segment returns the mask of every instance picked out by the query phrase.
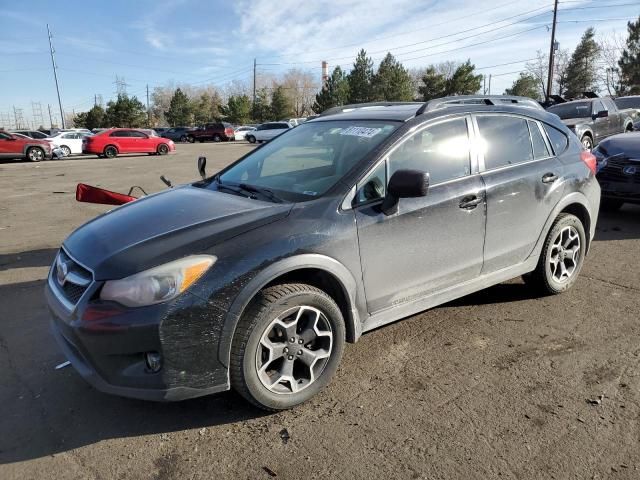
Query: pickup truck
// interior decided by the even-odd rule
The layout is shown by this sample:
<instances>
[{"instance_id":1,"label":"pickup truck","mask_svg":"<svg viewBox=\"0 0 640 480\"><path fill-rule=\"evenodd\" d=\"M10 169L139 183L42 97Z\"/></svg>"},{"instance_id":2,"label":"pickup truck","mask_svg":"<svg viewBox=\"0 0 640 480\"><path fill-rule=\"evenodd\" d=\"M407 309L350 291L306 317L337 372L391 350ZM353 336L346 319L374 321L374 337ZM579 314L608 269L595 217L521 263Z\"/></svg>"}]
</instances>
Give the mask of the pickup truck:
<instances>
[{"instance_id":1,"label":"pickup truck","mask_svg":"<svg viewBox=\"0 0 640 480\"><path fill-rule=\"evenodd\" d=\"M192 130L188 132L187 140L192 143L196 141L204 142L205 141L210 141L217 142L235 140L235 131L231 124L224 122L218 122L216 123L210 123Z\"/></svg>"},{"instance_id":2,"label":"pickup truck","mask_svg":"<svg viewBox=\"0 0 640 480\"><path fill-rule=\"evenodd\" d=\"M564 124L572 130L580 140L585 149L590 150L604 139L615 134L633 131L633 125L631 109L620 110L612 99L608 97L590 98L560 103L547 108L548 111L558 115Z\"/></svg>"}]
</instances>

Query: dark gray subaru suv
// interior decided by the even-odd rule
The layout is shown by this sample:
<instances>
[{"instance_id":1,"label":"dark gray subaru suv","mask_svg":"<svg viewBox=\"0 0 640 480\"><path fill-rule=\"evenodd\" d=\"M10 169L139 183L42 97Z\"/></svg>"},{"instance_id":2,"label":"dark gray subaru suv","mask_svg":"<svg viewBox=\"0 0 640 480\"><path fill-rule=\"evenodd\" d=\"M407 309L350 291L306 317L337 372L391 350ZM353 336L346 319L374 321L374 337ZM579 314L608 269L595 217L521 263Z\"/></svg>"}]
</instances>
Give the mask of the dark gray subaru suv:
<instances>
[{"instance_id":1,"label":"dark gray subaru suv","mask_svg":"<svg viewBox=\"0 0 640 480\"><path fill-rule=\"evenodd\" d=\"M460 105L432 108L427 104L354 105L335 110L292 129L250 153L210 178L142 198L113 210L80 227L66 239L50 271L46 290L55 337L76 371L97 388L108 393L153 400L179 400L233 388L254 404L269 410L287 409L310 398L329 382L341 359L345 342L355 342L364 332L522 274L529 286L549 295L564 292L576 282L594 233L601 191L595 178L595 159L555 115L522 106Z\"/></svg>"}]
</instances>

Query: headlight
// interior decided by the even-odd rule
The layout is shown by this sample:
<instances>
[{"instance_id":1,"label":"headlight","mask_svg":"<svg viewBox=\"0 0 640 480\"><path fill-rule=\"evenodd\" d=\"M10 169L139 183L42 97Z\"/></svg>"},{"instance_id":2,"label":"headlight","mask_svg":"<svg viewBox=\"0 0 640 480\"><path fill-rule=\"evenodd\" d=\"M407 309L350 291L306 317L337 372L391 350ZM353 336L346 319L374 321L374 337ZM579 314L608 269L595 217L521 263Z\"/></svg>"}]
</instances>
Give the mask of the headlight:
<instances>
[{"instance_id":1,"label":"headlight","mask_svg":"<svg viewBox=\"0 0 640 480\"><path fill-rule=\"evenodd\" d=\"M99 297L103 300L111 300L129 307L137 307L155 304L171 300L181 294L203 275L207 272L216 261L218 257L205 255L195 255L165 264L123 279L107 281L103 287Z\"/></svg>"}]
</instances>

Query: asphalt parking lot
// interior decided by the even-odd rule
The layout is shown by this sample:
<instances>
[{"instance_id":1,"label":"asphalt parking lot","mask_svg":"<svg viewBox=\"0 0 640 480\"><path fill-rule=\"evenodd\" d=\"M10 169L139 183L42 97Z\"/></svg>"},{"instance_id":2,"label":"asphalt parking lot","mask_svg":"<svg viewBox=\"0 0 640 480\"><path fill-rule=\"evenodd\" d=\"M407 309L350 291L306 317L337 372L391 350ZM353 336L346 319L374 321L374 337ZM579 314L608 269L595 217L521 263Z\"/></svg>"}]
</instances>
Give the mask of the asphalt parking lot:
<instances>
[{"instance_id":1,"label":"asphalt parking lot","mask_svg":"<svg viewBox=\"0 0 640 480\"><path fill-rule=\"evenodd\" d=\"M43 293L45 275L59 245L71 230L108 208L74 202L75 183L84 182L123 192L135 183L149 192L162 189L161 173L177 184L197 178L196 157L205 153L210 173L252 149L247 143L178 145L175 156L128 156L109 160L92 157L38 163L0 162L0 479L228 478L255 479L281 478L540 479L640 478L640 207L626 206L617 214L601 214L596 240L575 288L567 294L539 299L517 279L364 335L358 343L347 347L341 368L330 386L310 402L291 411L268 415L248 405L233 392L172 404L157 404L108 396L91 389L72 368L53 370L64 359L50 334Z\"/></svg>"}]
</instances>

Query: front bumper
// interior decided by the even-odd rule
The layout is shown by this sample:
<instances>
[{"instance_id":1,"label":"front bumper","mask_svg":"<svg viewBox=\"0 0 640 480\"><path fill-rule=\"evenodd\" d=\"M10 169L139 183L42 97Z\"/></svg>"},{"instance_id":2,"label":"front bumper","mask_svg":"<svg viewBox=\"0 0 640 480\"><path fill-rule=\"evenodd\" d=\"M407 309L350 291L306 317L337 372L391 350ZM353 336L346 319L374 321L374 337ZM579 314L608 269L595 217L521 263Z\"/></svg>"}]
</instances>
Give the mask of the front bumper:
<instances>
[{"instance_id":1,"label":"front bumper","mask_svg":"<svg viewBox=\"0 0 640 480\"><path fill-rule=\"evenodd\" d=\"M155 401L176 401L228 390L227 369L202 357L197 338L176 336L177 327L186 317L184 312L193 312L200 300L187 292L181 296L177 305L160 305L131 309L88 300L99 290L97 285L91 286L74 307L62 298L53 270L49 275L45 291L51 319L50 324L53 335L67 359L84 379L99 391L120 396ZM161 352L163 365L159 372L154 373L149 370L144 359L145 352ZM94 313L88 316L91 306Z\"/></svg>"}]
</instances>

